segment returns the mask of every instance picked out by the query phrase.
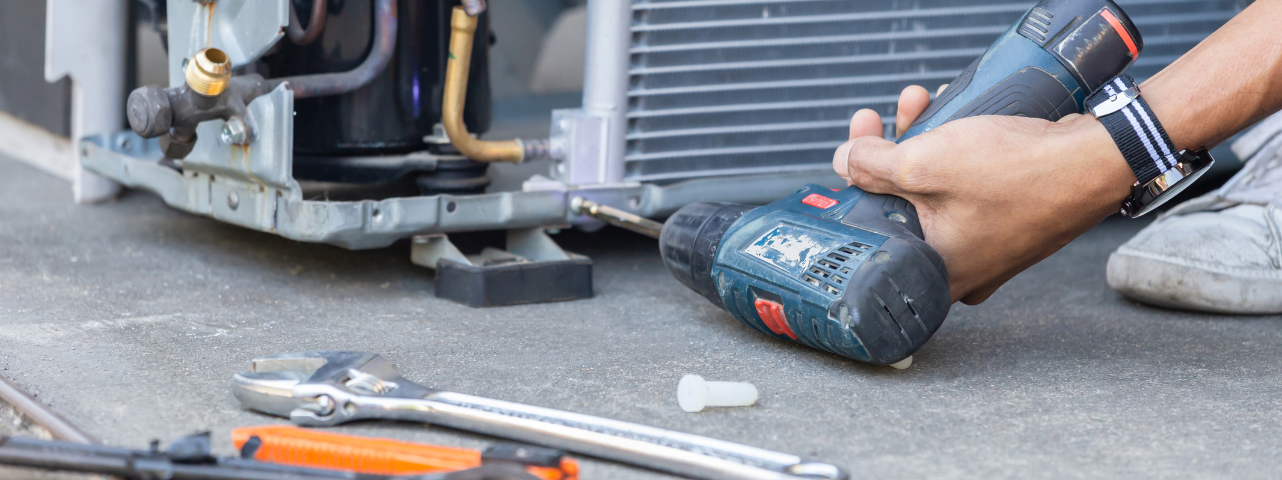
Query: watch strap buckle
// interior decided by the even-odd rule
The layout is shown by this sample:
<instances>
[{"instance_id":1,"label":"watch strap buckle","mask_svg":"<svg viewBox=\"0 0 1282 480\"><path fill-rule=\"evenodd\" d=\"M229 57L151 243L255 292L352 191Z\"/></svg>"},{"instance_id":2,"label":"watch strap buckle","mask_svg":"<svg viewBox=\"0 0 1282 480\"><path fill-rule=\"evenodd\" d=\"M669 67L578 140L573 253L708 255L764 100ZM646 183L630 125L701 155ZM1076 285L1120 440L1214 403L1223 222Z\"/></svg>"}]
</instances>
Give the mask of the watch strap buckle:
<instances>
[{"instance_id":1,"label":"watch strap buckle","mask_svg":"<svg viewBox=\"0 0 1282 480\"><path fill-rule=\"evenodd\" d=\"M1134 86L1111 96L1095 105L1091 105L1091 113L1097 118L1117 112L1124 108L1141 95L1140 90L1138 86Z\"/></svg>"},{"instance_id":2,"label":"watch strap buckle","mask_svg":"<svg viewBox=\"0 0 1282 480\"><path fill-rule=\"evenodd\" d=\"M1176 165L1145 183L1136 182L1132 187L1132 194L1123 202L1120 213L1131 218L1136 218L1145 214L1164 203L1184 189L1208 170L1215 161L1208 150L1202 148L1192 151L1186 150L1179 152L1179 160Z\"/></svg>"},{"instance_id":3,"label":"watch strap buckle","mask_svg":"<svg viewBox=\"0 0 1282 480\"><path fill-rule=\"evenodd\" d=\"M1133 78L1126 74L1121 74L1102 85L1087 97L1086 102L1087 109L1097 118L1118 112L1142 95L1140 88Z\"/></svg>"}]
</instances>

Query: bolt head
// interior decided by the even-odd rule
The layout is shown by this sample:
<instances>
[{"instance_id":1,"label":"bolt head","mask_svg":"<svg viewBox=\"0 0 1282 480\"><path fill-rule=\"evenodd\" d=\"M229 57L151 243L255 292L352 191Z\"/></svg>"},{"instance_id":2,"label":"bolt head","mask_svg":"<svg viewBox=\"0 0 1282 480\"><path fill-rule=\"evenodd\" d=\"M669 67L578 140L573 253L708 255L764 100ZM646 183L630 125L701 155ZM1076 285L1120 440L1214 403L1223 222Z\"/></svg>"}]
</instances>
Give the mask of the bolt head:
<instances>
[{"instance_id":1,"label":"bolt head","mask_svg":"<svg viewBox=\"0 0 1282 480\"><path fill-rule=\"evenodd\" d=\"M232 117L226 121L221 130L220 138L225 145L243 145L247 143L248 133L244 122L238 117Z\"/></svg>"},{"instance_id":2,"label":"bolt head","mask_svg":"<svg viewBox=\"0 0 1282 480\"><path fill-rule=\"evenodd\" d=\"M239 197L236 191L232 191L228 193L227 202L230 209L235 210L238 208L239 202Z\"/></svg>"}]
</instances>

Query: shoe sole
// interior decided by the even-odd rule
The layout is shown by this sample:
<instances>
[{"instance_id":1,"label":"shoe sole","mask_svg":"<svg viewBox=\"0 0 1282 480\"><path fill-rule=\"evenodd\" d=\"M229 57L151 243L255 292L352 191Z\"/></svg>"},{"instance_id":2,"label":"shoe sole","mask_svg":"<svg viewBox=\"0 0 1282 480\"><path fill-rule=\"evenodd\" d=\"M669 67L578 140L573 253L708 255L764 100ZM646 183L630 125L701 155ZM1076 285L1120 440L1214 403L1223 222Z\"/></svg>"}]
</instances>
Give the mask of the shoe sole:
<instances>
[{"instance_id":1,"label":"shoe sole","mask_svg":"<svg viewBox=\"0 0 1282 480\"><path fill-rule=\"evenodd\" d=\"M1282 270L1261 270L1226 267L1197 261L1152 254L1123 246L1110 256L1107 266L1107 279L1109 286L1126 297L1144 303L1169 308L1233 314L1282 314Z\"/></svg>"}]
</instances>

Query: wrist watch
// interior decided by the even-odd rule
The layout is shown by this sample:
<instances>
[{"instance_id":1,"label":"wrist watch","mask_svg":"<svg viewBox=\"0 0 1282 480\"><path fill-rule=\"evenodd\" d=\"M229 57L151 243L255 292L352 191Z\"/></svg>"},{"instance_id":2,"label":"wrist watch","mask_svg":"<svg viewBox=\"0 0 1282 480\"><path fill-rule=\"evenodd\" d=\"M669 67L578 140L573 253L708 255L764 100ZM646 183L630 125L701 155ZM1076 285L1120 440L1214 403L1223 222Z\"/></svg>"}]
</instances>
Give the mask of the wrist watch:
<instances>
[{"instance_id":1,"label":"wrist watch","mask_svg":"<svg viewBox=\"0 0 1282 480\"><path fill-rule=\"evenodd\" d=\"M1207 171L1214 160L1205 148L1177 151L1156 116L1141 96L1139 87L1130 76L1123 74L1105 83L1087 99L1087 106L1093 115L1103 124L1114 140L1138 180L1132 187L1132 193L1122 204L1121 213L1132 218L1142 216L1174 197Z\"/></svg>"}]
</instances>

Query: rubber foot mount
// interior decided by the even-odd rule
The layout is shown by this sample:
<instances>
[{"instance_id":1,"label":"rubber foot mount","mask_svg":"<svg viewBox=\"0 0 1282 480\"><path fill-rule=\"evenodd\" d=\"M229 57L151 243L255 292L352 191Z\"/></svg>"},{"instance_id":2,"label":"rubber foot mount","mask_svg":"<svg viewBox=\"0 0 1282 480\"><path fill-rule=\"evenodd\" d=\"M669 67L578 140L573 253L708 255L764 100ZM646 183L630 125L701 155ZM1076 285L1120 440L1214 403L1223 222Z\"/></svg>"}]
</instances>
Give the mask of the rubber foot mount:
<instances>
[{"instance_id":1,"label":"rubber foot mount","mask_svg":"<svg viewBox=\"0 0 1282 480\"><path fill-rule=\"evenodd\" d=\"M437 264L435 292L437 297L474 307L492 307L577 300L592 297L592 260L586 256L566 260L534 262L482 267L463 264L443 259Z\"/></svg>"}]
</instances>

